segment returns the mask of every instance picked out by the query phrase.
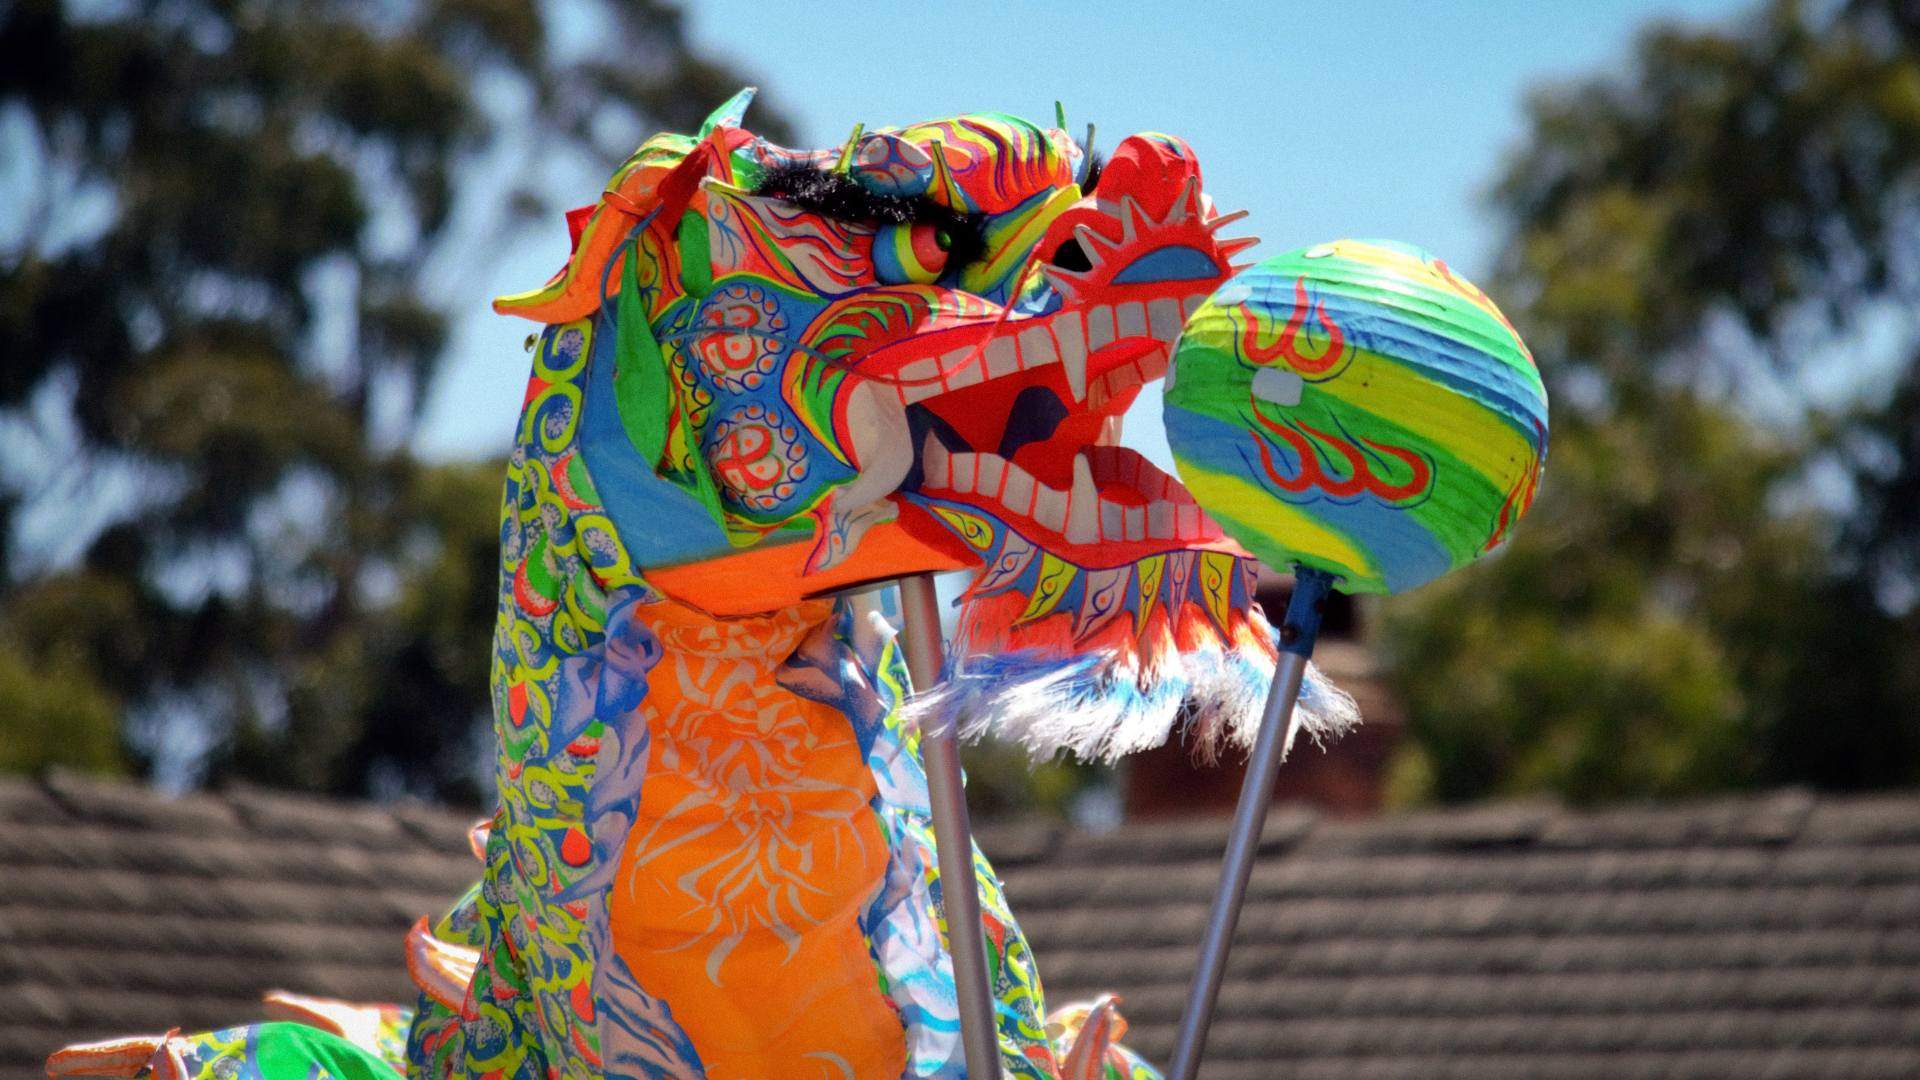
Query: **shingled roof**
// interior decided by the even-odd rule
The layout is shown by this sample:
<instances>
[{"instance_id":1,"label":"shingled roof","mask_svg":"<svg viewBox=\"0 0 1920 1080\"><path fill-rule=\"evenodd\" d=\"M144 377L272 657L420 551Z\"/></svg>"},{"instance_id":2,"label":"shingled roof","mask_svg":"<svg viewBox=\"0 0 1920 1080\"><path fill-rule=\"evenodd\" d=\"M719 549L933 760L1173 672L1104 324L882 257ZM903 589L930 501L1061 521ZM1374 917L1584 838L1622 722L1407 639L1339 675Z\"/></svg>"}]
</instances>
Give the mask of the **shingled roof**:
<instances>
[{"instance_id":1,"label":"shingled roof","mask_svg":"<svg viewBox=\"0 0 1920 1080\"><path fill-rule=\"evenodd\" d=\"M1340 821L1282 808L1271 816L1203 1075L1218 1078L1320 1077L1346 1079L1920 1077L1920 794L1833 799L1794 793L1581 814L1542 804ZM0 1075L33 1077L44 1052L66 1041L115 1033L213 1025L258 1015L257 994L273 987L362 999L411 1000L400 962L401 935L415 916L438 908L474 876L461 815L415 807L368 807L245 791L170 800L138 788L58 778L0 783ZM1001 868L1056 1004L1106 988L1123 993L1133 1047L1165 1061L1223 842L1223 821L1154 821L1100 836L1041 824L986 826L981 841Z\"/></svg>"}]
</instances>

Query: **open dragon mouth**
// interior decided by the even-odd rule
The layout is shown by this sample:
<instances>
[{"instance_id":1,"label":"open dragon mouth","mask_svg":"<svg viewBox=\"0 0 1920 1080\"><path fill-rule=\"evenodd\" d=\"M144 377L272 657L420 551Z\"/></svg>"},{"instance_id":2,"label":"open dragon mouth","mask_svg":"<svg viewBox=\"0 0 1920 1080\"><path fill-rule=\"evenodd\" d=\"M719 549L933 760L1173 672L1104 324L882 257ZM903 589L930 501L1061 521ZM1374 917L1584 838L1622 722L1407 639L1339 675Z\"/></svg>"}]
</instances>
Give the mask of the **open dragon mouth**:
<instances>
[{"instance_id":1,"label":"open dragon mouth","mask_svg":"<svg viewBox=\"0 0 1920 1080\"><path fill-rule=\"evenodd\" d=\"M918 462L902 487L910 496L978 508L1079 566L1115 565L1174 549L1226 545L1224 534L1176 480L1135 450L1117 445L1123 416L1145 385L1166 375L1171 350L1185 321L1204 300L1204 291L1190 294L1064 310L1005 324L998 337L903 365L898 389L918 451Z\"/></svg>"}]
</instances>

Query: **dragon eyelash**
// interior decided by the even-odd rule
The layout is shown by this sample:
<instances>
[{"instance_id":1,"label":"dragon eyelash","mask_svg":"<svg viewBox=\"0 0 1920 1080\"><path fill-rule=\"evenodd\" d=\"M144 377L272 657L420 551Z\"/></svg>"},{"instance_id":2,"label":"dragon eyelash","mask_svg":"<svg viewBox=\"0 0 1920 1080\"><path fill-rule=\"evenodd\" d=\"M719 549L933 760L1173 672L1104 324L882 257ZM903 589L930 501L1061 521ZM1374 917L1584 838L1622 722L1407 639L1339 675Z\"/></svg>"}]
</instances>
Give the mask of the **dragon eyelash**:
<instances>
[{"instance_id":1,"label":"dragon eyelash","mask_svg":"<svg viewBox=\"0 0 1920 1080\"><path fill-rule=\"evenodd\" d=\"M962 266L977 260L986 250L982 215L957 212L923 195L910 197L881 195L868 190L850 176L804 163L789 163L771 167L753 191L757 196L778 198L809 211L834 220L867 224L928 224L942 229L949 267Z\"/></svg>"}]
</instances>

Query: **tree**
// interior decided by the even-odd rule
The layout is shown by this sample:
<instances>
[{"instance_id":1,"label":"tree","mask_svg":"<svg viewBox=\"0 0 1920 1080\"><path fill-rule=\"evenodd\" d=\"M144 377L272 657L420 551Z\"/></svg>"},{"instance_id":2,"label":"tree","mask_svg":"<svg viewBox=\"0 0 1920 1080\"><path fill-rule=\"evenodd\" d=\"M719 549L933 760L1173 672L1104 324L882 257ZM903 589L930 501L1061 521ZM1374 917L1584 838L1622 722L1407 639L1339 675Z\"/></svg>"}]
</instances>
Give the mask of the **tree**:
<instances>
[{"instance_id":1,"label":"tree","mask_svg":"<svg viewBox=\"0 0 1920 1080\"><path fill-rule=\"evenodd\" d=\"M1777 0L1727 29L1654 28L1643 37L1627 73L1539 93L1531 103L1531 130L1493 192L1508 231L1495 286L1535 350L1554 400L1553 448L1540 500L1509 550L1484 567L1387 604L1381 641L1410 708L1410 744L1394 776L1399 797L1456 799L1537 789L1588 799L1789 782L1846 788L1920 782L1920 511L1920 308L1920 6L1865 0L1834 10Z\"/></svg>"},{"instance_id":2,"label":"tree","mask_svg":"<svg viewBox=\"0 0 1920 1080\"><path fill-rule=\"evenodd\" d=\"M109 769L123 758L104 717L131 716L133 763L186 779L202 768L334 793L471 791L475 726L485 719L500 468L426 467L408 452L421 401L447 346L446 316L431 277L494 251L535 213L550 228L549 208L507 183L515 177L544 190L590 189L652 129L688 130L741 80L690 51L678 12L657 2L542 5L523 0L144 2L87 12L49 0L20 0L0 10L0 142L21 167L8 197L24 208L16 235L0 236L0 401L19 455L7 472L0 522L10 522L0 594L1 694L9 703L7 768L67 760Z\"/></svg>"}]
</instances>

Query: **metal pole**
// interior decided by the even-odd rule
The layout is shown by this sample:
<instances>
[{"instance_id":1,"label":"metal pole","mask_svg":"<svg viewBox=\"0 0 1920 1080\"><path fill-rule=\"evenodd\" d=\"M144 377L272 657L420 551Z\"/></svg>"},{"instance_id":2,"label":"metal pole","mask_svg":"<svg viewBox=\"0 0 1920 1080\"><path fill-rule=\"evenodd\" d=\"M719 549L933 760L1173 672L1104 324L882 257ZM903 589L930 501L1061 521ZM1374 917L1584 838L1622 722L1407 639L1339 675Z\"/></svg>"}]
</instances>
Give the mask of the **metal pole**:
<instances>
[{"instance_id":1,"label":"metal pole","mask_svg":"<svg viewBox=\"0 0 1920 1080\"><path fill-rule=\"evenodd\" d=\"M1296 571L1295 587L1282 626L1275 672L1229 834L1220 883L1214 897L1186 1007L1181 1020L1168 1080L1195 1080L1224 973L1229 952L1280 767L1299 729L1295 708L1308 661L1317 638L1324 601L1333 579L1325 573L1303 568Z\"/></svg>"},{"instance_id":2,"label":"metal pole","mask_svg":"<svg viewBox=\"0 0 1920 1080\"><path fill-rule=\"evenodd\" d=\"M1002 1075L994 1005L985 950L977 882L974 870L972 836L955 730L949 724L944 730L922 731L920 746L925 765L942 896L956 986L967 1077L973 1080L998 1080ZM929 689L942 677L943 645L937 597L931 574L919 574L900 579L906 662L916 689Z\"/></svg>"}]
</instances>

